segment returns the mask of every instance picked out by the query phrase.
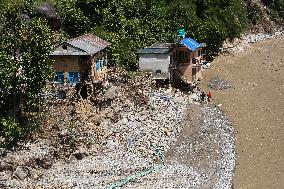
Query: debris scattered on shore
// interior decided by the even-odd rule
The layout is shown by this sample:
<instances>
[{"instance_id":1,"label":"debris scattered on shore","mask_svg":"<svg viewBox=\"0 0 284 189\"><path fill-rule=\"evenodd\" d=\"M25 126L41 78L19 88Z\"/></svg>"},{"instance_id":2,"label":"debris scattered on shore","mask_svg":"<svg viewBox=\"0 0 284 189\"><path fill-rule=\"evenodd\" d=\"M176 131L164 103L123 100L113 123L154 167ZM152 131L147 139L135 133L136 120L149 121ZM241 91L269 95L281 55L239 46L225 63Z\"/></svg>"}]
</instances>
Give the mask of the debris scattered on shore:
<instances>
[{"instance_id":1,"label":"debris scattered on shore","mask_svg":"<svg viewBox=\"0 0 284 189\"><path fill-rule=\"evenodd\" d=\"M230 83L227 81L218 77L215 77L208 82L208 87L215 90L224 90L232 87Z\"/></svg>"},{"instance_id":2,"label":"debris scattered on shore","mask_svg":"<svg viewBox=\"0 0 284 189\"><path fill-rule=\"evenodd\" d=\"M127 188L169 188L204 188L209 184L215 188L230 188L235 164L234 137L234 132L229 122L219 109L205 106L201 112L202 122L193 126L189 121L194 115L185 112L191 109L192 99L192 94L180 91L176 89L155 87L149 77L138 76L132 79L128 78L125 84L112 82L116 89L111 104L97 107L92 102L81 100L83 101L69 103L67 99L60 101L59 105L49 104L51 108L46 121L46 130L49 134L35 142L22 145L22 149L14 151L7 151L2 154L0 181L0 186L5 188L32 188L36 187L49 188L102 188L110 186L120 180L156 167L161 167L158 172L146 175L132 182L127 183ZM189 156L192 161L185 163L178 160L168 161L163 165L161 161L156 155L155 148L164 155L177 143L179 136L186 132L185 125L189 128L196 127L197 131L194 135L188 135L183 142L190 142L181 148L189 153L180 156L186 160ZM214 146L208 153L204 147L210 140ZM208 159L209 163L205 166L195 159Z\"/></svg>"}]
</instances>

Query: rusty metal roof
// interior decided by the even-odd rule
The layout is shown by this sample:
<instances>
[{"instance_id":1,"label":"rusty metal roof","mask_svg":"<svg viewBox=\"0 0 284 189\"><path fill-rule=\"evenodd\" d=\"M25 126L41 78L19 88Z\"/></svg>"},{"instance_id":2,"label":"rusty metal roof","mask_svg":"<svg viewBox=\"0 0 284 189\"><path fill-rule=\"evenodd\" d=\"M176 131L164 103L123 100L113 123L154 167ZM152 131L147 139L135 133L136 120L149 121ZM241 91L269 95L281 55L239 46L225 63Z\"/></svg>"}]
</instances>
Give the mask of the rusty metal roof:
<instances>
[{"instance_id":1,"label":"rusty metal roof","mask_svg":"<svg viewBox=\"0 0 284 189\"><path fill-rule=\"evenodd\" d=\"M57 46L57 47L66 43L78 49L78 51L68 51L64 50L56 51L51 52L51 55L93 55L100 51L104 49L108 46L110 45L110 43L94 35L86 34L88 35L85 35L71 39Z\"/></svg>"}]
</instances>

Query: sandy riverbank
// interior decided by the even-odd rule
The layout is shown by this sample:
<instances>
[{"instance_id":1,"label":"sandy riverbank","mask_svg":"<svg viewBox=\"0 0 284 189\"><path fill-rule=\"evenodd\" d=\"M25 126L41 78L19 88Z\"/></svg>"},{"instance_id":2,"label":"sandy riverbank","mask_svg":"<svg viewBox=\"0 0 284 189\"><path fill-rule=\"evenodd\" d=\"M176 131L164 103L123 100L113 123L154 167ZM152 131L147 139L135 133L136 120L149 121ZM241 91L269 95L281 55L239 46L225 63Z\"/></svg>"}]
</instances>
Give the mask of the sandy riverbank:
<instances>
[{"instance_id":1,"label":"sandy riverbank","mask_svg":"<svg viewBox=\"0 0 284 189\"><path fill-rule=\"evenodd\" d=\"M230 82L233 88L222 91L213 91L213 98L214 104L222 104L221 109L225 112L232 123L237 133L236 148L237 146L238 159L234 182L235 189L264 188L272 188L277 189L283 188L284 184L284 82L284 38L258 42L244 52L233 55L219 56L213 63L211 69L203 71L204 77L200 84L201 89L205 91L209 90L207 86L209 80L217 76Z\"/></svg>"}]
</instances>

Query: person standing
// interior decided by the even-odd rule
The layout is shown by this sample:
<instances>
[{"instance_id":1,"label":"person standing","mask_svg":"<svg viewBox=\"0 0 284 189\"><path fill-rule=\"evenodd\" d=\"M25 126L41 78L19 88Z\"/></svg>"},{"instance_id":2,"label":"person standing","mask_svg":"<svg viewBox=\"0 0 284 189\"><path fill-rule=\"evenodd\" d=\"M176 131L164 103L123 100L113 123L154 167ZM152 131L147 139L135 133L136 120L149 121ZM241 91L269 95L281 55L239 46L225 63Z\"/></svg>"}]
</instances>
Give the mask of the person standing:
<instances>
[{"instance_id":1,"label":"person standing","mask_svg":"<svg viewBox=\"0 0 284 189\"><path fill-rule=\"evenodd\" d=\"M210 91L209 91L207 95L207 99L209 103L212 97L212 95Z\"/></svg>"},{"instance_id":2,"label":"person standing","mask_svg":"<svg viewBox=\"0 0 284 189\"><path fill-rule=\"evenodd\" d=\"M201 95L201 102L204 102L205 100L205 96L206 96L204 92L202 92Z\"/></svg>"}]
</instances>

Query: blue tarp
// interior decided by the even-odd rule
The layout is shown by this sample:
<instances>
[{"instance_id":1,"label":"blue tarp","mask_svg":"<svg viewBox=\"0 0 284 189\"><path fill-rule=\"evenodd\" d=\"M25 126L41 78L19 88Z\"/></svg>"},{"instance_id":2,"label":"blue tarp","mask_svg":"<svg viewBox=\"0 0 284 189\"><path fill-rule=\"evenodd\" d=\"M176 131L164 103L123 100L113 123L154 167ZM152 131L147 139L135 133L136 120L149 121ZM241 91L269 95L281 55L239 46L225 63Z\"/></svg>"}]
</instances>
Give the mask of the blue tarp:
<instances>
[{"instance_id":1,"label":"blue tarp","mask_svg":"<svg viewBox=\"0 0 284 189\"><path fill-rule=\"evenodd\" d=\"M201 44L190 38L186 38L182 40L181 43L182 44L186 46L186 47L192 51L194 51L198 48L203 47L203 44Z\"/></svg>"}]
</instances>

